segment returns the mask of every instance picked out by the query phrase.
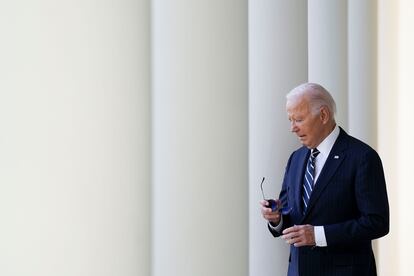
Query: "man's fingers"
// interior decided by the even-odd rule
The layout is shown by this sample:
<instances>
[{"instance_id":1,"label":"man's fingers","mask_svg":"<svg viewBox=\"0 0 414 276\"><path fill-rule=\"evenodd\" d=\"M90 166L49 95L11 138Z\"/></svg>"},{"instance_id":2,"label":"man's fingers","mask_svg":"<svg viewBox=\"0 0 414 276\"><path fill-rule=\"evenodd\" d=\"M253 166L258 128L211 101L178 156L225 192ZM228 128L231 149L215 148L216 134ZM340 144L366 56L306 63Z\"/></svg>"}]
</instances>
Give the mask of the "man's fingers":
<instances>
[{"instance_id":1,"label":"man's fingers","mask_svg":"<svg viewBox=\"0 0 414 276\"><path fill-rule=\"evenodd\" d=\"M300 237L296 237L288 240L286 240L287 243L291 245L292 244L296 244L302 241Z\"/></svg>"},{"instance_id":2,"label":"man's fingers","mask_svg":"<svg viewBox=\"0 0 414 276\"><path fill-rule=\"evenodd\" d=\"M282 235L282 238L286 240L294 238L300 235L299 234L299 233L295 231L291 231L291 232L286 233Z\"/></svg>"},{"instance_id":3,"label":"man's fingers","mask_svg":"<svg viewBox=\"0 0 414 276\"><path fill-rule=\"evenodd\" d=\"M306 243L302 241L298 242L296 242L293 244L295 247L299 247L307 245L306 244Z\"/></svg>"},{"instance_id":4,"label":"man's fingers","mask_svg":"<svg viewBox=\"0 0 414 276\"><path fill-rule=\"evenodd\" d=\"M299 226L295 226L297 225L287 228L285 230L284 229L282 233L285 234L287 234L293 232L297 232L299 228Z\"/></svg>"},{"instance_id":5,"label":"man's fingers","mask_svg":"<svg viewBox=\"0 0 414 276\"><path fill-rule=\"evenodd\" d=\"M276 215L275 214L271 212L273 211L269 208L262 207L262 215L267 218L267 217L272 216Z\"/></svg>"},{"instance_id":6,"label":"man's fingers","mask_svg":"<svg viewBox=\"0 0 414 276\"><path fill-rule=\"evenodd\" d=\"M290 244L290 245L294 244L296 246L300 246L306 244L306 241L303 236L299 235L287 234L289 235L283 235L282 237L285 239L286 243Z\"/></svg>"},{"instance_id":7,"label":"man's fingers","mask_svg":"<svg viewBox=\"0 0 414 276\"><path fill-rule=\"evenodd\" d=\"M268 202L265 200L260 200L261 207L261 211L263 218L270 222L277 224L280 222L281 218L281 216L279 212L278 211L274 211L270 208L268 208Z\"/></svg>"},{"instance_id":8,"label":"man's fingers","mask_svg":"<svg viewBox=\"0 0 414 276\"><path fill-rule=\"evenodd\" d=\"M285 229L283 232L282 238L285 239L288 244L292 245L292 244L296 247L305 246L314 244L313 235L311 232L307 231L308 225L295 225L295 226Z\"/></svg>"},{"instance_id":9,"label":"man's fingers","mask_svg":"<svg viewBox=\"0 0 414 276\"><path fill-rule=\"evenodd\" d=\"M278 221L280 219L280 215L278 214L263 214L263 216L266 220L273 221Z\"/></svg>"}]
</instances>

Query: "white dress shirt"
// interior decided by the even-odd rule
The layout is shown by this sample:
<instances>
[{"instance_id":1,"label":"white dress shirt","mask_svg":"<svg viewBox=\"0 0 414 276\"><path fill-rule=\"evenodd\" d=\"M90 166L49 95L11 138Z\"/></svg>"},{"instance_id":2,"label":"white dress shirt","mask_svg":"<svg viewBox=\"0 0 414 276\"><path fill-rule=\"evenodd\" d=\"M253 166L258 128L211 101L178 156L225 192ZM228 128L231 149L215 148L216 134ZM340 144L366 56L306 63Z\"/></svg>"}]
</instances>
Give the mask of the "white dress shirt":
<instances>
[{"instance_id":1,"label":"white dress shirt","mask_svg":"<svg viewBox=\"0 0 414 276\"><path fill-rule=\"evenodd\" d=\"M315 178L314 186L318 185L317 181L321 171L326 161L333 146L339 135L340 131L338 126L336 125L334 129L317 147L320 152L315 160ZM314 228L315 242L316 246L322 247L327 245L326 237L323 226L315 226Z\"/></svg>"}]
</instances>

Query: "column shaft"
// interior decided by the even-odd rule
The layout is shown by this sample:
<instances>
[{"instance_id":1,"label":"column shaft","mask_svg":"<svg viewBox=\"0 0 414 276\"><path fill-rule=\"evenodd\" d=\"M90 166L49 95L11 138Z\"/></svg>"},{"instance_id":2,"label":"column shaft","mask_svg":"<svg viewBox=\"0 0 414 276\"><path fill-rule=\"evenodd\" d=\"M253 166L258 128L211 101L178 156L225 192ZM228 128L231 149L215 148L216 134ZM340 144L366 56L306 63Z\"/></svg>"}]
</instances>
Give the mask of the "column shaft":
<instances>
[{"instance_id":1,"label":"column shaft","mask_svg":"<svg viewBox=\"0 0 414 276\"><path fill-rule=\"evenodd\" d=\"M294 149L300 146L295 136L290 133L285 106L286 101L285 96L291 89L299 84L307 81L307 4L303 1L267 1L249 1L249 179L250 183L249 194L249 275L284 275L287 271L289 248L281 239L275 239L267 229L266 223L260 213L259 201L262 197L259 185L262 177L266 177L264 188L267 197L277 198L280 189L287 160Z\"/></svg>"},{"instance_id":2,"label":"column shaft","mask_svg":"<svg viewBox=\"0 0 414 276\"><path fill-rule=\"evenodd\" d=\"M414 140L414 132L412 126L412 119L414 116L413 101L414 103L413 86L414 58L414 36L413 32L414 18L414 2L407 0L400 0L398 3L398 49L397 47L398 58L397 65L398 79L397 110L396 108L397 118L393 123L397 125L397 140L395 146L397 153L397 172L399 181L392 184L397 184L399 194L397 204L399 221L397 233L398 238L399 262L400 275L407 276L412 274L412 249L414 245L414 240L410 229L414 229L414 223L412 219L412 212L414 189L412 182L413 176L413 169L412 162L414 154L414 150L412 143Z\"/></svg>"},{"instance_id":3,"label":"column shaft","mask_svg":"<svg viewBox=\"0 0 414 276\"><path fill-rule=\"evenodd\" d=\"M350 0L348 3L348 69L348 86L349 90L348 99L349 103L348 118L348 127L350 134L366 142L376 148L377 141L376 137L377 133L377 69L377 8L375 1L368 1Z\"/></svg>"},{"instance_id":4,"label":"column shaft","mask_svg":"<svg viewBox=\"0 0 414 276\"><path fill-rule=\"evenodd\" d=\"M0 122L2 129L0 148L0 216L2 220L0 230L0 275L35 276L148 275L149 269L149 200L149 135L149 32L148 1L101 1L85 0L63 1L36 0L4 2L0 4L0 32L2 36L0 47Z\"/></svg>"},{"instance_id":5,"label":"column shaft","mask_svg":"<svg viewBox=\"0 0 414 276\"><path fill-rule=\"evenodd\" d=\"M378 122L377 126L378 130L377 140L378 150L383 163L387 185L390 208L390 233L384 238L379 239L377 245L377 264L378 275L382 276L391 275L402 275L400 266L401 254L400 236L399 232L401 227L399 214L400 210L398 205L400 192L399 188L400 184L398 168L398 152L394 146L398 144L397 140L399 120L398 113L398 99L399 95L398 74L398 22L399 14L397 1L379 0L378 4L378 105L377 114ZM392 257L390 257L390 252L392 252Z\"/></svg>"},{"instance_id":6,"label":"column shaft","mask_svg":"<svg viewBox=\"0 0 414 276\"><path fill-rule=\"evenodd\" d=\"M348 117L347 113L348 105L348 99L347 90L348 90L347 63L347 1L318 0L308 1L308 23L309 81L322 84L333 96L338 106L337 120L338 124L346 129L348 128Z\"/></svg>"},{"instance_id":7,"label":"column shaft","mask_svg":"<svg viewBox=\"0 0 414 276\"><path fill-rule=\"evenodd\" d=\"M247 1L232 0L223 2L219 0L208 1L154 0L152 7L152 53L153 57L152 72L153 141L152 250L152 271L154 276L178 275L182 276L247 275L248 263L248 206L248 165L247 138L248 132L247 95Z\"/></svg>"}]
</instances>

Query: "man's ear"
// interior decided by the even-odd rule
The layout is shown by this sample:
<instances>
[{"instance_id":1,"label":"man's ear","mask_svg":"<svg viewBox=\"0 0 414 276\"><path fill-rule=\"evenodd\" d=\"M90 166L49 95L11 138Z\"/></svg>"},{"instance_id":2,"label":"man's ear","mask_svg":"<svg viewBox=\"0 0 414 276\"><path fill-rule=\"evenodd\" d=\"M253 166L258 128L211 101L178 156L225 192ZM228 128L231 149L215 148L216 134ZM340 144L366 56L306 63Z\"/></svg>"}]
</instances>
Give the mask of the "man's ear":
<instances>
[{"instance_id":1,"label":"man's ear","mask_svg":"<svg viewBox=\"0 0 414 276\"><path fill-rule=\"evenodd\" d=\"M323 124L325 124L329 122L330 117L330 113L328 108L326 107L328 106L322 106L320 110L320 117L322 121Z\"/></svg>"}]
</instances>

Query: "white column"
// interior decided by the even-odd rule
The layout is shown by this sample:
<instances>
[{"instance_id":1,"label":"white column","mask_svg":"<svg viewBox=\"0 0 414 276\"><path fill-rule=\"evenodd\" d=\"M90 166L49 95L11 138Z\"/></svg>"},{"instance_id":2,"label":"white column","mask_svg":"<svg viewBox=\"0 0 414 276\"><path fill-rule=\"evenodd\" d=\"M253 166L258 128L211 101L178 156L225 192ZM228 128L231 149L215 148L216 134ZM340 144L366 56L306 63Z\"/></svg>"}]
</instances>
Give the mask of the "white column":
<instances>
[{"instance_id":1,"label":"white column","mask_svg":"<svg viewBox=\"0 0 414 276\"><path fill-rule=\"evenodd\" d=\"M276 198L280 190L286 163L293 150L300 146L295 137L290 132L285 107L285 95L293 88L299 84L307 81L307 6L305 1L249 1L249 184L249 275L285 275L287 270L289 251L289 247L280 239L275 239L267 229L266 223L260 213L259 201L262 197L259 185L262 177L266 177L264 188L267 197Z\"/></svg>"},{"instance_id":2,"label":"white column","mask_svg":"<svg viewBox=\"0 0 414 276\"><path fill-rule=\"evenodd\" d=\"M148 195L149 161L148 144L149 117L148 42L148 2L121 0L116 2L86 0L66 1L37 0L33 1L3 1L0 5L0 123L2 131L0 137L0 218L0 275L35 276L148 275Z\"/></svg>"},{"instance_id":3,"label":"white column","mask_svg":"<svg viewBox=\"0 0 414 276\"><path fill-rule=\"evenodd\" d=\"M131 152L137 159L136 173L137 181L135 185L138 185L137 190L130 192L136 192L136 194L131 194L132 198L137 200L137 206L131 206L133 212L138 212L136 217L137 221L131 218L138 228L131 231L138 230L131 238L131 242L137 241L133 246L138 250L136 260L131 260L134 264L135 275L150 275L151 255L151 250L150 205L151 192L150 180L151 170L150 166L151 162L151 143L150 138L151 134L150 103L150 21L150 0L131 0L132 15L136 11L136 16L131 24L138 24L130 26L138 28L135 35L130 35L135 39L130 43L130 47L137 47L131 51L137 56L137 61L131 61L135 65L132 72L129 76L135 85L130 88L135 90L132 95L138 94L131 99L137 101L132 103L132 105L137 105L131 116L136 116L137 122L137 127L132 127L136 131L137 145L131 148L136 150L136 152ZM124 43L129 44L126 40ZM131 168L132 172L135 169ZM131 117L131 120L135 119Z\"/></svg>"},{"instance_id":4,"label":"white column","mask_svg":"<svg viewBox=\"0 0 414 276\"><path fill-rule=\"evenodd\" d=\"M400 0L398 6L398 56L398 84L397 117L395 124L397 124L397 140L395 145L397 150L398 178L399 195L397 204L399 221L398 229L400 265L400 275L407 276L412 274L412 249L414 245L414 240L411 229L414 229L414 221L411 219L412 215L414 190L413 183L413 163L414 149L412 143L414 140L414 133L412 121L414 117L414 110L413 105L414 101L413 88L414 56L414 35L413 31L414 21L414 1Z\"/></svg>"},{"instance_id":5,"label":"white column","mask_svg":"<svg viewBox=\"0 0 414 276\"><path fill-rule=\"evenodd\" d=\"M366 142L376 148L377 123L377 41L377 6L375 1L348 0L348 52L348 102L349 106L348 113L348 129L350 134Z\"/></svg>"},{"instance_id":6,"label":"white column","mask_svg":"<svg viewBox=\"0 0 414 276\"><path fill-rule=\"evenodd\" d=\"M152 4L152 69L153 145L152 246L152 272L154 276L177 275L183 276L224 275L242 276L248 273L248 148L247 100L248 96L247 51L247 1L217 1L154 0Z\"/></svg>"},{"instance_id":7,"label":"white column","mask_svg":"<svg viewBox=\"0 0 414 276\"><path fill-rule=\"evenodd\" d=\"M387 185L387 189L390 207L390 233L385 237L378 240L377 261L378 276L395 275L399 275L404 276L408 274L401 274L401 251L402 245L406 244L407 240L400 239L400 230L402 226L402 221L408 219L401 217L399 205L400 187L401 183L398 169L400 165L397 158L400 153L397 151L398 139L398 126L406 127L400 124L400 119L398 115L398 108L399 89L398 78L399 74L398 69L398 57L399 53L398 44L398 20L399 16L398 5L398 1L379 0L378 3L378 109L377 113L378 123L378 151L381 157L383 163Z\"/></svg>"},{"instance_id":8,"label":"white column","mask_svg":"<svg viewBox=\"0 0 414 276\"><path fill-rule=\"evenodd\" d=\"M338 124L347 130L348 127L347 116L348 101L347 88L347 5L347 1L317 0L308 1L308 17L309 69L309 81L318 83L324 86L333 96L338 106L336 119Z\"/></svg>"}]
</instances>

